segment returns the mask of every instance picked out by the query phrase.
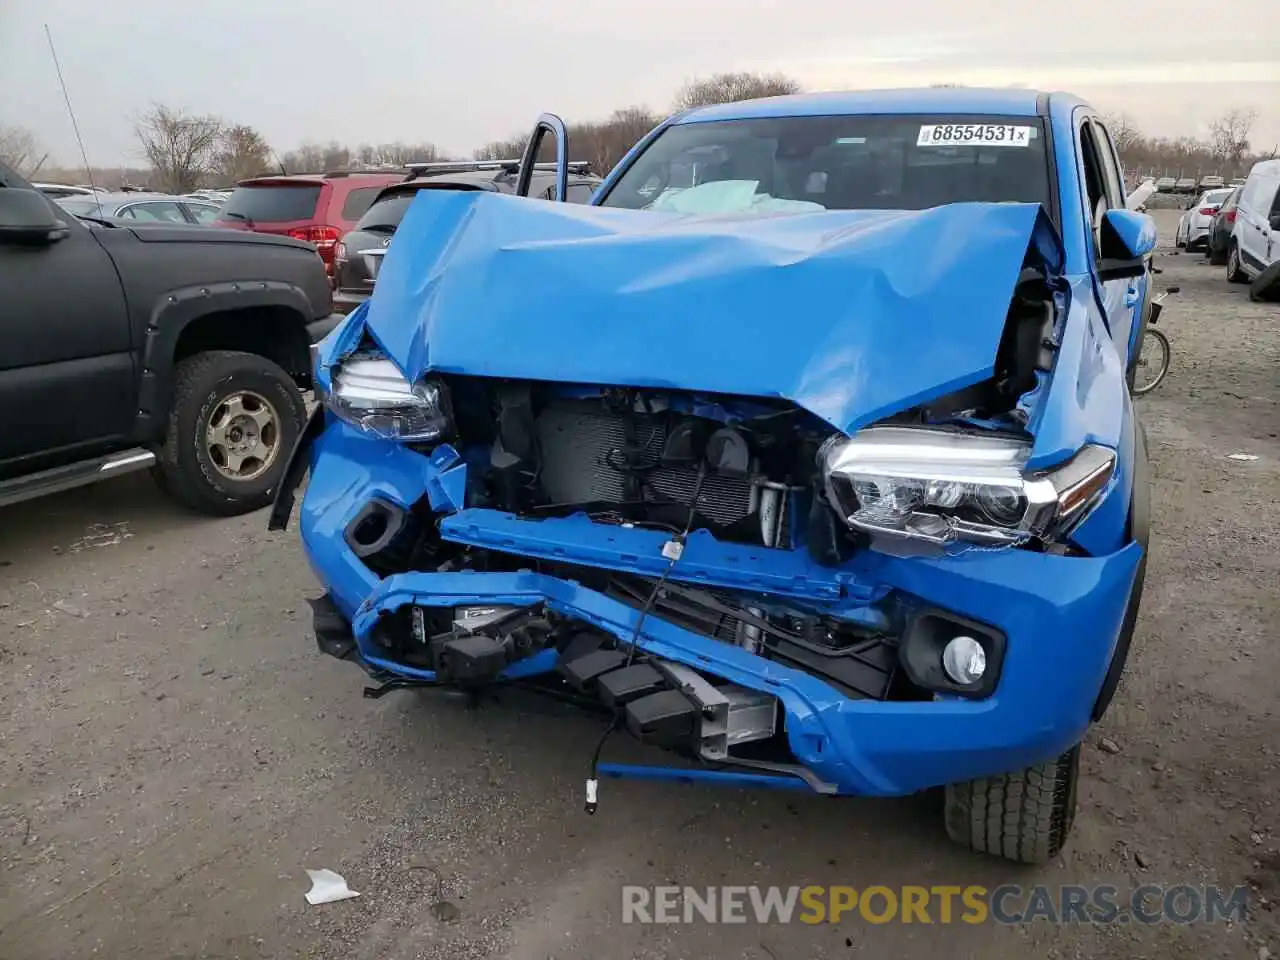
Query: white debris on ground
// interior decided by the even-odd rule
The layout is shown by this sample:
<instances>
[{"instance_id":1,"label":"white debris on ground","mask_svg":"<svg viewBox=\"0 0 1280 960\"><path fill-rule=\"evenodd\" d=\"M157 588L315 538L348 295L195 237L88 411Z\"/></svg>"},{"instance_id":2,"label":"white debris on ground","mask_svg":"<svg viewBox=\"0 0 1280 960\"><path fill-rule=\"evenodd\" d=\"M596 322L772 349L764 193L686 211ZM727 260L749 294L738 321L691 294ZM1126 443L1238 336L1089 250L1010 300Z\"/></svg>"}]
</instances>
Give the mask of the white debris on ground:
<instances>
[{"instance_id":1,"label":"white debris on ground","mask_svg":"<svg viewBox=\"0 0 1280 960\"><path fill-rule=\"evenodd\" d=\"M305 894L308 904L317 905L345 900L361 896L358 892L350 890L344 878L340 875L328 869L306 871L312 883L312 888Z\"/></svg>"}]
</instances>

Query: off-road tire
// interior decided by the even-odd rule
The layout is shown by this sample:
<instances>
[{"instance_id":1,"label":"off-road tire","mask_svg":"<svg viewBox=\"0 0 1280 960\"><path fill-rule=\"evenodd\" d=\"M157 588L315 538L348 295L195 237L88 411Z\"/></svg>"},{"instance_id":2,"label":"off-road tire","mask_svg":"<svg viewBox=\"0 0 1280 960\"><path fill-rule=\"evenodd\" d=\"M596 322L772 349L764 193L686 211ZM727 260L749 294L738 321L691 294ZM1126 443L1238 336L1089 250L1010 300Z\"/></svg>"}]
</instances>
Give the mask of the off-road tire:
<instances>
[{"instance_id":1,"label":"off-road tire","mask_svg":"<svg viewBox=\"0 0 1280 960\"><path fill-rule=\"evenodd\" d=\"M1071 830L1076 812L1080 746L1076 745L1056 759L1017 772L950 785L945 789L945 826L950 839L975 851L1026 864L1040 864L1049 861L1061 851Z\"/></svg>"},{"instance_id":2,"label":"off-road tire","mask_svg":"<svg viewBox=\"0 0 1280 960\"><path fill-rule=\"evenodd\" d=\"M181 503L197 511L218 516L240 515L269 505L285 469L289 454L304 426L306 414L302 395L291 377L275 363L261 356L238 351L211 351L190 357L177 364L170 416L155 473L162 489ZM225 398L240 391L251 391L267 399L278 415L278 451L263 474L250 480L236 481L221 474L211 460L204 437L210 417Z\"/></svg>"},{"instance_id":3,"label":"off-road tire","mask_svg":"<svg viewBox=\"0 0 1280 960\"><path fill-rule=\"evenodd\" d=\"M1249 279L1241 267L1238 244L1233 241L1228 245L1227 264L1227 279L1229 283L1241 284L1248 283Z\"/></svg>"}]
</instances>

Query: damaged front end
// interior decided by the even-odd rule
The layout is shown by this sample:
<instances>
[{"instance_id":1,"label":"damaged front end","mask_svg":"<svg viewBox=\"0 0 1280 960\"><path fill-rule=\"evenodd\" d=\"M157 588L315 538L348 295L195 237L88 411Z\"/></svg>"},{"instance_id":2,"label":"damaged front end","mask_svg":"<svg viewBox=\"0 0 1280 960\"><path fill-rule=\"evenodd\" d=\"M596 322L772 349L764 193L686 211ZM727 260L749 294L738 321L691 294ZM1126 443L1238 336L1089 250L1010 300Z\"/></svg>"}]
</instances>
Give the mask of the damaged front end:
<instances>
[{"instance_id":1,"label":"damaged front end","mask_svg":"<svg viewBox=\"0 0 1280 960\"><path fill-rule=\"evenodd\" d=\"M307 555L328 593L315 607L320 646L392 685L525 683L599 709L635 736L685 757L682 766L602 770L679 779L702 776L838 793L897 794L1034 764L1078 742L1106 673L1141 550L1133 545L1093 556L1071 534L1120 483L1116 449L1091 441L1049 468L1036 465L1035 432L1053 377L1070 298L1038 211L977 205L912 214L830 215L732 223L613 211L540 210L498 197L418 199L381 274L378 293L320 345L315 379L323 399L271 522L283 527L298 473L312 468L300 519ZM960 234L975 227L970 256L951 251L935 274L903 268L887 251ZM779 314L799 290L818 300L807 313ZM722 247L731 233L742 257L725 258Z\"/></svg>"}]
</instances>

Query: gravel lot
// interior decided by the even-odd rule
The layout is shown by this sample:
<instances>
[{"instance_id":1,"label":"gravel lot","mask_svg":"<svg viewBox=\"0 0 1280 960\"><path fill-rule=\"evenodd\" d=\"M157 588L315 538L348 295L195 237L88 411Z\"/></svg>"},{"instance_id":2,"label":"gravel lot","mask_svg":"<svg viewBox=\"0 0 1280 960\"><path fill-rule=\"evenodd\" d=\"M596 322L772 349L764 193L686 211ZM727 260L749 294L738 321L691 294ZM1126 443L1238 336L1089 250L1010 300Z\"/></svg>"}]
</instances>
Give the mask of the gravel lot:
<instances>
[{"instance_id":1,"label":"gravel lot","mask_svg":"<svg viewBox=\"0 0 1280 960\"><path fill-rule=\"evenodd\" d=\"M1279 307L1252 303L1200 257L1165 252L1161 283L1182 285L1161 323L1172 339L1175 364L1166 382L1140 404L1156 459L1154 549L1137 646L1118 700L1085 751L1080 820L1060 862L1032 871L970 856L946 843L933 797L864 801L605 782L597 817L582 815L580 788L599 722L536 700L508 698L505 709L470 710L455 698L411 692L362 701L358 672L315 653L304 598L316 590L293 534L267 535L264 514L218 522L182 515L144 478L128 478L0 512L0 959L88 956L409 958L414 957L743 957L764 960L851 956L1265 958L1280 952L1280 726L1276 715L1280 620ZM869 925L858 919L832 927L620 926L621 884L931 884L1072 883L1255 884L1248 920L1230 925L982 926ZM342 872L360 899L310 908L304 867ZM1171 239L1177 211L1158 211L1164 236ZM639 754L618 737L608 752ZM1258 456L1252 463L1225 459L1238 451Z\"/></svg>"}]
</instances>

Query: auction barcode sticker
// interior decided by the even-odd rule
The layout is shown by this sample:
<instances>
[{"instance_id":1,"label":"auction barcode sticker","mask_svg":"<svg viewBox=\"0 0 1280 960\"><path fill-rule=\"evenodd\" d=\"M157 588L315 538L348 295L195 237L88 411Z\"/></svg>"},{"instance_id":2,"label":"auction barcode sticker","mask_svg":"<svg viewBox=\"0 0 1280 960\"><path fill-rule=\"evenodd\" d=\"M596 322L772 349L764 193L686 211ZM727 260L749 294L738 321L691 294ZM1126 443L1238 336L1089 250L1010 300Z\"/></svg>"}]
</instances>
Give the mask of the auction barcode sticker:
<instances>
[{"instance_id":1,"label":"auction barcode sticker","mask_svg":"<svg viewBox=\"0 0 1280 960\"><path fill-rule=\"evenodd\" d=\"M933 124L921 126L916 146L992 146L1029 147L1033 128L1028 126L993 124Z\"/></svg>"}]
</instances>

